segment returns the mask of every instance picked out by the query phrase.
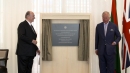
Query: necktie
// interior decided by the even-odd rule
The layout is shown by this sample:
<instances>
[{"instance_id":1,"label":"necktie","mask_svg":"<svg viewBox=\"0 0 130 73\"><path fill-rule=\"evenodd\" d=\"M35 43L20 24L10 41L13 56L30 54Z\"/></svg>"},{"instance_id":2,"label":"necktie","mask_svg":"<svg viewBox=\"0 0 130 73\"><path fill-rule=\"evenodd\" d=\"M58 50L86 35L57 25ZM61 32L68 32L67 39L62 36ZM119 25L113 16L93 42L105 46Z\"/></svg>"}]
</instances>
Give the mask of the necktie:
<instances>
[{"instance_id":1,"label":"necktie","mask_svg":"<svg viewBox=\"0 0 130 73\"><path fill-rule=\"evenodd\" d=\"M107 30L107 24L104 25L105 36L106 36Z\"/></svg>"},{"instance_id":2,"label":"necktie","mask_svg":"<svg viewBox=\"0 0 130 73\"><path fill-rule=\"evenodd\" d=\"M35 31L32 25L30 25L34 33L35 33Z\"/></svg>"}]
</instances>

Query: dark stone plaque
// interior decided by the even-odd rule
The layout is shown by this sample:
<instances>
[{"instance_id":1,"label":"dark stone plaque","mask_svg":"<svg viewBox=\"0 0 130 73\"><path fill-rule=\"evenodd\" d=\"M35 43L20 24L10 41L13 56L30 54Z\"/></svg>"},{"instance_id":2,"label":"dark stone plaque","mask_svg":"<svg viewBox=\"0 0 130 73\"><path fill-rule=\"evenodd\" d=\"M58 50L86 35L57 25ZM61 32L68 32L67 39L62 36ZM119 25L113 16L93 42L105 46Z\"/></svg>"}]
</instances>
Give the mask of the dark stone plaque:
<instances>
[{"instance_id":1,"label":"dark stone plaque","mask_svg":"<svg viewBox=\"0 0 130 73\"><path fill-rule=\"evenodd\" d=\"M56 24L52 24L52 46L78 46L79 34L79 23L71 24L66 24L60 23L62 24L58 23Z\"/></svg>"}]
</instances>

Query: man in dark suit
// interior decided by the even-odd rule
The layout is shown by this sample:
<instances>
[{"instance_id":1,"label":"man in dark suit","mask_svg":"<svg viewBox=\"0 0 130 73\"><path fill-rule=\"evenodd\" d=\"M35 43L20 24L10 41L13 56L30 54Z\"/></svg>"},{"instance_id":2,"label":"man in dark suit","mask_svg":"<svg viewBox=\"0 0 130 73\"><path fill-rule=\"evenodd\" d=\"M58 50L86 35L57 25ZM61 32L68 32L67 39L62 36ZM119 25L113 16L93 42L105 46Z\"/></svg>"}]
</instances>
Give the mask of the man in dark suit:
<instances>
[{"instance_id":1,"label":"man in dark suit","mask_svg":"<svg viewBox=\"0 0 130 73\"><path fill-rule=\"evenodd\" d=\"M37 39L37 35L31 23L34 21L35 17L34 13L31 11L27 11L25 15L26 20L20 23L18 27L18 39L17 48L16 52L18 61L18 73L31 73L32 70L33 60L36 55L36 51L39 55L40 53L40 52L36 44L37 44L36 37Z\"/></svg>"},{"instance_id":2,"label":"man in dark suit","mask_svg":"<svg viewBox=\"0 0 130 73\"><path fill-rule=\"evenodd\" d=\"M116 57L115 58L116 54L116 46L120 40L121 38L120 32L119 31L116 25L113 23L109 21L110 17L110 16L109 12L105 11L104 11L102 15L103 22L102 22L98 24L97 23L95 38L95 53L98 55L99 59L99 63L100 73L114 73L114 65Z\"/></svg>"}]
</instances>

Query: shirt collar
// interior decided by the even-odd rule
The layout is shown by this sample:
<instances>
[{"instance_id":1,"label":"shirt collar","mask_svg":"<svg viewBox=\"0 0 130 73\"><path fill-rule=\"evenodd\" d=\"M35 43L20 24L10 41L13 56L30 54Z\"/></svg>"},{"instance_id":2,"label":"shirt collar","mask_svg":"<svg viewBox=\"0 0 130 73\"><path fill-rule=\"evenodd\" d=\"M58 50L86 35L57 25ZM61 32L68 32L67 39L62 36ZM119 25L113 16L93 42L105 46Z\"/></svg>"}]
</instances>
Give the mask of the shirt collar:
<instances>
[{"instance_id":1,"label":"shirt collar","mask_svg":"<svg viewBox=\"0 0 130 73\"><path fill-rule=\"evenodd\" d=\"M109 22L106 24L104 22L104 25L107 25L109 24Z\"/></svg>"},{"instance_id":2,"label":"shirt collar","mask_svg":"<svg viewBox=\"0 0 130 73\"><path fill-rule=\"evenodd\" d=\"M26 20L31 27L32 24L27 20Z\"/></svg>"}]
</instances>

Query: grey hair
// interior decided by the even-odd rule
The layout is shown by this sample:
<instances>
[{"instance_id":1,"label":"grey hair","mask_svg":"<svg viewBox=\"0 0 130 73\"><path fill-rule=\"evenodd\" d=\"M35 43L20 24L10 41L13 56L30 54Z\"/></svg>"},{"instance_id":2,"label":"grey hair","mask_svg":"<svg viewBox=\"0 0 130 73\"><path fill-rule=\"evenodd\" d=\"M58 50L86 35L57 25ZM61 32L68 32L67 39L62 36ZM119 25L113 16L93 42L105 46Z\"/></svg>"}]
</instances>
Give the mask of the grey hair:
<instances>
[{"instance_id":1,"label":"grey hair","mask_svg":"<svg viewBox=\"0 0 130 73\"><path fill-rule=\"evenodd\" d=\"M110 15L108 11L104 11L102 14L102 16L105 14L109 15L110 18Z\"/></svg>"}]
</instances>

